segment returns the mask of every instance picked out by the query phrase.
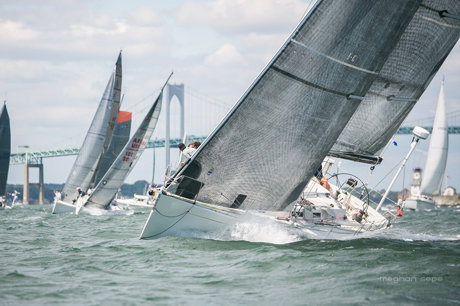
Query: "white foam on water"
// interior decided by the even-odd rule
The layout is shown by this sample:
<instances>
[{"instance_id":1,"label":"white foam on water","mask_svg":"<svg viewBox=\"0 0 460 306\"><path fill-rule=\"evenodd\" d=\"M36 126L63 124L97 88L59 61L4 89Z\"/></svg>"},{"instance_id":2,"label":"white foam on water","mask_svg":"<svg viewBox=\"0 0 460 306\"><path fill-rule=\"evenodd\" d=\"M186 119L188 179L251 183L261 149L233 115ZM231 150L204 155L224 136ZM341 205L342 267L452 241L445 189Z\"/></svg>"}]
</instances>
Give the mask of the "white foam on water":
<instances>
[{"instance_id":1,"label":"white foam on water","mask_svg":"<svg viewBox=\"0 0 460 306\"><path fill-rule=\"evenodd\" d=\"M130 209L122 210L123 209L117 210L104 210L96 208L92 208L82 207L79 212L79 214L99 215L131 215L135 212L134 211Z\"/></svg>"}]
</instances>

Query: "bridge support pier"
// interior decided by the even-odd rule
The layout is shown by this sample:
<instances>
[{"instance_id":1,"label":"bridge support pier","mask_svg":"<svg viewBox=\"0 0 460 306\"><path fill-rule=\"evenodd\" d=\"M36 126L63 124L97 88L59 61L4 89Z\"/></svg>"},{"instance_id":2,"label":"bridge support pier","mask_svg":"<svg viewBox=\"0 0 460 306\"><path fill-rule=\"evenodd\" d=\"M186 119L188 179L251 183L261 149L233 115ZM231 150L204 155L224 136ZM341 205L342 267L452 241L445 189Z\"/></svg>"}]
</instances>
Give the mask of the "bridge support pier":
<instances>
[{"instance_id":1,"label":"bridge support pier","mask_svg":"<svg viewBox=\"0 0 460 306\"><path fill-rule=\"evenodd\" d=\"M24 172L24 179L23 200L23 204L29 204L29 186L32 185L38 185L39 191L39 195L38 204L44 204L44 181L43 168L43 164L31 164L25 163ZM29 181L29 169L30 167L34 167L39 168L39 183L37 184L30 184Z\"/></svg>"},{"instance_id":2,"label":"bridge support pier","mask_svg":"<svg viewBox=\"0 0 460 306\"><path fill-rule=\"evenodd\" d=\"M170 146L169 148L170 140L170 106L171 100L175 95L178 99L180 104L181 109L180 120L180 137L183 138L184 136L184 84L176 85L172 85L168 84L166 88L167 88L167 93L166 97L168 97L163 101L166 105L166 130L165 145L166 165L166 169L170 163Z\"/></svg>"}]
</instances>

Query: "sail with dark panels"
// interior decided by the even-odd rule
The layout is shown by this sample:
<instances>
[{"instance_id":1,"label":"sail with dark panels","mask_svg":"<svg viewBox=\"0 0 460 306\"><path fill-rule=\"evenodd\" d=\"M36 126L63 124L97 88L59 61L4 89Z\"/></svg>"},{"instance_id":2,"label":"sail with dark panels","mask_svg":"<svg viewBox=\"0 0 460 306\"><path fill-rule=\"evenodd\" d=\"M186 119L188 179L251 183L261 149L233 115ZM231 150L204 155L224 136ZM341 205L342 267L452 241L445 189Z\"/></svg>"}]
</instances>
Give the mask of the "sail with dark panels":
<instances>
[{"instance_id":1,"label":"sail with dark panels","mask_svg":"<svg viewBox=\"0 0 460 306\"><path fill-rule=\"evenodd\" d=\"M111 203L119 189L141 156L147 145L155 129L161 111L163 91L163 88L158 97L152 106L137 130L123 149L117 158L96 187L85 204L86 207L93 207L101 209L106 209Z\"/></svg>"},{"instance_id":2,"label":"sail with dark panels","mask_svg":"<svg viewBox=\"0 0 460 306\"><path fill-rule=\"evenodd\" d=\"M208 137L195 155L179 174L200 184L201 189L195 199L204 202L247 209L281 210L297 199L335 142L369 90L422 1L408 1L328 0L318 2L303 20L274 57L212 134Z\"/></svg>"},{"instance_id":3,"label":"sail with dark panels","mask_svg":"<svg viewBox=\"0 0 460 306\"><path fill-rule=\"evenodd\" d=\"M6 192L6 188L9 169L10 158L11 150L11 140L10 121L8 113L6 106L6 100L0 114L0 196L4 196Z\"/></svg>"},{"instance_id":4,"label":"sail with dark panels","mask_svg":"<svg viewBox=\"0 0 460 306\"><path fill-rule=\"evenodd\" d=\"M98 172L96 178L94 185L97 185L118 156L129 140L131 128L132 113L124 111L119 111L119 113L116 126L112 136L112 139L106 154L105 153L104 159Z\"/></svg>"},{"instance_id":5,"label":"sail with dark panels","mask_svg":"<svg viewBox=\"0 0 460 306\"><path fill-rule=\"evenodd\" d=\"M100 158L103 157L103 152L109 126L109 121L111 117L111 111L113 102L116 73L116 66L112 73L91 124L79 153L70 172L62 192L63 200L68 201L76 198L77 194L76 188L80 187L85 191L91 186L91 182Z\"/></svg>"},{"instance_id":6,"label":"sail with dark panels","mask_svg":"<svg viewBox=\"0 0 460 306\"><path fill-rule=\"evenodd\" d=\"M368 163L378 163L380 159L378 156L399 128L427 87L458 40L460 33L460 1L454 0L443 0L441 1L423 1L395 48L383 67L363 101L329 153L330 156ZM459 18L448 17L453 15Z\"/></svg>"}]
</instances>

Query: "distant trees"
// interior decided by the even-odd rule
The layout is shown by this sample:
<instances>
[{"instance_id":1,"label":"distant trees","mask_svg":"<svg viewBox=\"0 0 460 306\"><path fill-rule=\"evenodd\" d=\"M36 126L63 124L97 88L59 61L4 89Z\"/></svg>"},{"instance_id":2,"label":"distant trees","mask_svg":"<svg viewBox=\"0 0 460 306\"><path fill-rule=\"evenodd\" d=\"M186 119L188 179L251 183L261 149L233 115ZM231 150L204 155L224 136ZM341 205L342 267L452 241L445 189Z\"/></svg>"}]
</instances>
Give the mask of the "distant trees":
<instances>
[{"instance_id":1,"label":"distant trees","mask_svg":"<svg viewBox=\"0 0 460 306\"><path fill-rule=\"evenodd\" d=\"M134 194L142 195L146 189L146 186L149 187L149 183L144 180L140 180L142 181L137 181L133 184L123 184L121 188L121 192L124 197L134 197ZM44 203L52 203L54 196L54 190L62 191L64 184L44 184ZM29 186L29 204L38 204L39 190L37 184L33 184ZM22 202L23 196L23 185L12 185L8 184L6 190L7 193L12 193L16 190L20 193L19 198Z\"/></svg>"}]
</instances>

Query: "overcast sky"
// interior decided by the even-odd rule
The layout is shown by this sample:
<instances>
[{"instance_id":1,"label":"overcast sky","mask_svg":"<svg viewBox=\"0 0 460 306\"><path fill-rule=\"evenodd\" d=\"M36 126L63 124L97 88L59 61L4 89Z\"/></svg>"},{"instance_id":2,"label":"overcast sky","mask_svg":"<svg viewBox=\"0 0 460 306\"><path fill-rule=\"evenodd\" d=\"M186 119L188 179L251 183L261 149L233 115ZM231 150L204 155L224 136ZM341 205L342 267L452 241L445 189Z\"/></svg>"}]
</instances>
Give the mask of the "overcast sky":
<instances>
[{"instance_id":1,"label":"overcast sky","mask_svg":"<svg viewBox=\"0 0 460 306\"><path fill-rule=\"evenodd\" d=\"M200 1L172 0L164 1L133 0L129 1L111 0L0 0L0 95L6 100L11 122L12 138L12 154L25 149L19 146L28 145L31 151L80 146L88 129L119 52L123 49L123 82L122 91L125 95L122 109L133 111L133 129L136 129L140 109L147 107L171 71L176 71L170 83L182 83L218 101L229 108L234 104L281 46L314 1L308 0L232 0ZM442 75L445 75L445 91L448 112L460 110L460 76L460 47L456 46L411 114L409 120L434 116ZM375 170L373 181L379 182L409 150L410 136L397 136L398 146L391 147L385 155L383 164ZM76 157L75 156L45 159L45 183L64 183ZM459 136L451 135L447 172L450 177L449 184L460 189L460 157ZM147 150L128 178L127 183L152 179L152 150ZM412 167L424 165L423 154L428 148L429 139L422 144L409 162L405 177L406 188L410 182ZM8 184L23 183L24 165L10 166ZM156 149L156 181L160 181L164 166L164 150ZM344 162L347 171L357 172L369 167ZM164 124L162 119L153 138L164 138ZM38 181L38 175L32 170L32 181ZM384 189L389 182L387 178L380 187ZM392 189L401 189L402 180Z\"/></svg>"}]
</instances>

